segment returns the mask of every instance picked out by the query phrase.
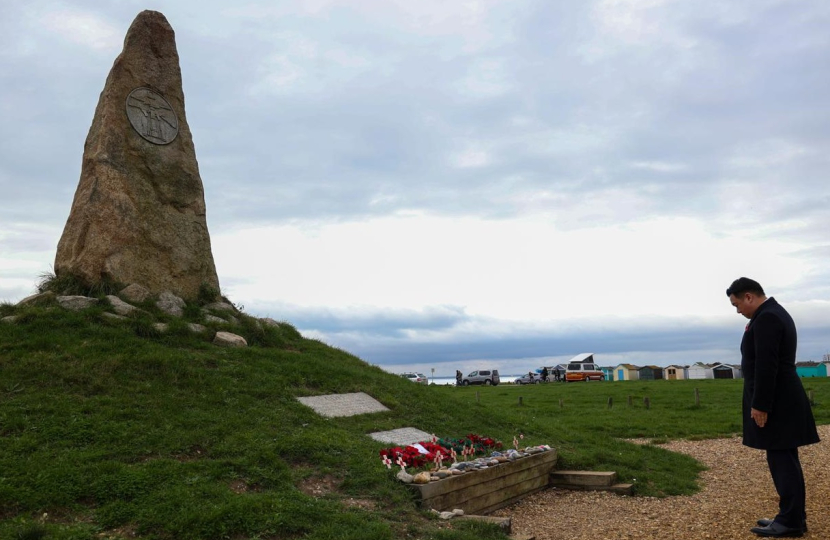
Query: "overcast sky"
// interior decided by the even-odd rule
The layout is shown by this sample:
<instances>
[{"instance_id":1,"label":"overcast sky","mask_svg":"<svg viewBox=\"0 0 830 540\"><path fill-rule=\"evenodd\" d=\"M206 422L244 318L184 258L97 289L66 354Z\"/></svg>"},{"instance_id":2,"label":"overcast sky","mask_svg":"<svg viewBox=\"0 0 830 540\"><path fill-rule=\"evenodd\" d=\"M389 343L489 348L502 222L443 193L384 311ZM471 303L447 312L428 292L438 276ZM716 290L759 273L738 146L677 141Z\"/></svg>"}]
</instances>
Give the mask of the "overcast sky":
<instances>
[{"instance_id":1,"label":"overcast sky","mask_svg":"<svg viewBox=\"0 0 830 540\"><path fill-rule=\"evenodd\" d=\"M79 178L83 144L103 85L131 22L143 8L162 11L176 32L187 110L205 191L213 251L223 293L251 314L289 321L304 332L393 372L416 370L442 375L492 366L513 374L592 351L601 365L740 362L738 347L746 321L733 311L723 291L738 276L754 277L793 314L799 327L799 360L819 360L830 351L830 6L826 0L567 0L363 0L199 1L0 0L0 300L15 302L33 292L39 274L50 270Z\"/></svg>"}]
</instances>

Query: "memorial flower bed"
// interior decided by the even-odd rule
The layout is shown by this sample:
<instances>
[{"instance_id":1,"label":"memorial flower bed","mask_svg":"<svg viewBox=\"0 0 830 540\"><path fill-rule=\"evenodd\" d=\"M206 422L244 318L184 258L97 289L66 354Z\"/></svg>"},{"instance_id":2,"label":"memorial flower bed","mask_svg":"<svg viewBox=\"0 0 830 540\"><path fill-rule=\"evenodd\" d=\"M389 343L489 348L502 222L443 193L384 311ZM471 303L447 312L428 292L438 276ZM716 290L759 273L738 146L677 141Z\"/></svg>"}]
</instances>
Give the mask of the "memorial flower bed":
<instances>
[{"instance_id":1,"label":"memorial flower bed","mask_svg":"<svg viewBox=\"0 0 830 540\"><path fill-rule=\"evenodd\" d=\"M425 441L406 446L398 446L384 449L379 452L384 463L394 463L407 468L420 468L437 462L448 461L456 461L458 455L465 459L478 455L482 455L489 451L501 449L503 445L501 442L489 437L485 437L475 434L469 434L462 438L437 438L433 436L432 441Z\"/></svg>"}]
</instances>

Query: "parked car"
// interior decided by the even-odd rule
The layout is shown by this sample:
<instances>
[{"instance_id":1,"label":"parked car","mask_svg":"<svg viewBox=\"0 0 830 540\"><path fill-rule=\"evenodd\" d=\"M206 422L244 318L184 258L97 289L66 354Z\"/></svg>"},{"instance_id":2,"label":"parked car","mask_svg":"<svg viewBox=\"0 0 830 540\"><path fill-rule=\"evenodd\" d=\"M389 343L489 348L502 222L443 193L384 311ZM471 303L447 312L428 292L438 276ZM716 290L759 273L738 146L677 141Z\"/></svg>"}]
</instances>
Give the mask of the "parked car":
<instances>
[{"instance_id":1,"label":"parked car","mask_svg":"<svg viewBox=\"0 0 830 540\"><path fill-rule=\"evenodd\" d=\"M542 382L541 374L536 373L531 373L523 375L522 377L517 378L514 382L521 385L528 384L538 384Z\"/></svg>"},{"instance_id":2,"label":"parked car","mask_svg":"<svg viewBox=\"0 0 830 540\"><path fill-rule=\"evenodd\" d=\"M605 378L605 374L599 367L592 363L574 362L568 364L567 370L565 376L566 382L585 381L587 382L593 380L603 381Z\"/></svg>"},{"instance_id":3,"label":"parked car","mask_svg":"<svg viewBox=\"0 0 830 540\"><path fill-rule=\"evenodd\" d=\"M430 384L426 376L420 373L414 372L406 372L401 374L401 376L410 380L413 382L422 384L426 385Z\"/></svg>"},{"instance_id":4,"label":"parked car","mask_svg":"<svg viewBox=\"0 0 830 540\"><path fill-rule=\"evenodd\" d=\"M495 369L493 370L484 370L474 371L462 378L462 385L465 386L478 384L489 385L498 385L500 381L499 372Z\"/></svg>"}]
</instances>

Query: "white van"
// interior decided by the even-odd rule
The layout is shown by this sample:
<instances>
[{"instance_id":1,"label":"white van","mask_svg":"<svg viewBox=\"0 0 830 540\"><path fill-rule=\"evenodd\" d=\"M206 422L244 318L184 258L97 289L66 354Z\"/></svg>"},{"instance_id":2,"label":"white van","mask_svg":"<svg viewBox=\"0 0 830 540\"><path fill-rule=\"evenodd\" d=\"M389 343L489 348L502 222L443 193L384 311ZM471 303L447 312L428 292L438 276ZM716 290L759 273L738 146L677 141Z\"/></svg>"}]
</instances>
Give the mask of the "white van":
<instances>
[{"instance_id":1,"label":"white van","mask_svg":"<svg viewBox=\"0 0 830 540\"><path fill-rule=\"evenodd\" d=\"M587 382L593 380L603 381L605 379L605 375L597 365L593 363L572 362L568 364L565 377L566 382L583 381Z\"/></svg>"}]
</instances>

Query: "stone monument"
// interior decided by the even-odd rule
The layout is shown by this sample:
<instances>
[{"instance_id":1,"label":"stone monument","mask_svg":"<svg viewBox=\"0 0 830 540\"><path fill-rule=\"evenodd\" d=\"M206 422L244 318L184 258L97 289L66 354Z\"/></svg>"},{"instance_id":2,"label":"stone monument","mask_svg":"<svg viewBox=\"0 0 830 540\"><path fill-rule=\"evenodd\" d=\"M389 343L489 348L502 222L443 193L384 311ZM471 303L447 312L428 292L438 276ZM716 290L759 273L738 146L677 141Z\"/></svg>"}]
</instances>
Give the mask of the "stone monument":
<instances>
[{"instance_id":1,"label":"stone monument","mask_svg":"<svg viewBox=\"0 0 830 540\"><path fill-rule=\"evenodd\" d=\"M136 18L126 34L123 50L115 60L100 97L84 147L81 175L68 219L58 245L54 269L57 276L74 275L90 286L105 279L124 284L139 283L153 293L169 291L184 298L196 298L202 284L220 291L206 220L206 205L191 133L187 122L179 61L173 30L162 13L144 10Z\"/></svg>"}]
</instances>

